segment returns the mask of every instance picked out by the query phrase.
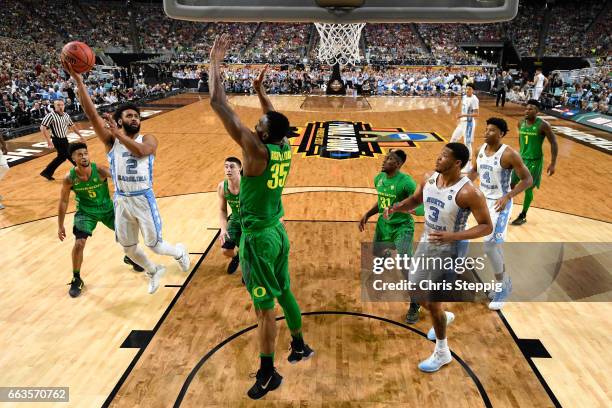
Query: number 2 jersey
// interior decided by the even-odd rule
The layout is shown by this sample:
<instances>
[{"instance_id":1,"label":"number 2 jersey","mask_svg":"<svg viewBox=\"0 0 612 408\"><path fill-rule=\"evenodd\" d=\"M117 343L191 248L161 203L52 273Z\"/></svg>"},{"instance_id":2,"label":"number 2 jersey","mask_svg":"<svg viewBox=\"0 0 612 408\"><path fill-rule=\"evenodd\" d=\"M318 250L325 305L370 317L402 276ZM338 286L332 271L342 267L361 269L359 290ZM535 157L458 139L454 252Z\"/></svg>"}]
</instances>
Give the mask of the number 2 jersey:
<instances>
[{"instance_id":1,"label":"number 2 jersey","mask_svg":"<svg viewBox=\"0 0 612 408\"><path fill-rule=\"evenodd\" d=\"M154 155L150 155L139 158L135 156L116 138L112 148L108 154L108 158L115 188L118 194L127 196L144 194L148 190L152 189L153 181L153 173ZM142 143L143 139L143 135L139 135L133 140L137 143Z\"/></svg>"},{"instance_id":2,"label":"number 2 jersey","mask_svg":"<svg viewBox=\"0 0 612 408\"><path fill-rule=\"evenodd\" d=\"M242 176L240 187L240 214L243 230L247 233L276 225L284 213L281 197L290 168L292 155L290 144L284 143L279 145L273 144L265 144L269 154L268 166L260 176Z\"/></svg>"}]
</instances>

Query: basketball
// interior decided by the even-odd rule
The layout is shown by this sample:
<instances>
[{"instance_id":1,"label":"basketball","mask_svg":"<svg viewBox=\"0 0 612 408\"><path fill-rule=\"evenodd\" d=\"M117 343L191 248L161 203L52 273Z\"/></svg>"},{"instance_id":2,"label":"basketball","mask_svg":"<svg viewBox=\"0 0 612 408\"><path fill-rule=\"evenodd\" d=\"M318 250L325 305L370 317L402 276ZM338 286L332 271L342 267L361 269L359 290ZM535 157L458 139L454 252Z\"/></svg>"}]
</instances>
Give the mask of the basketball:
<instances>
[{"instance_id":1,"label":"basketball","mask_svg":"<svg viewBox=\"0 0 612 408\"><path fill-rule=\"evenodd\" d=\"M95 63L95 55L91 48L85 43L77 41L73 41L66 44L61 51L61 59L62 63L66 62L70 64L74 71L81 74L90 71L93 67Z\"/></svg>"}]
</instances>

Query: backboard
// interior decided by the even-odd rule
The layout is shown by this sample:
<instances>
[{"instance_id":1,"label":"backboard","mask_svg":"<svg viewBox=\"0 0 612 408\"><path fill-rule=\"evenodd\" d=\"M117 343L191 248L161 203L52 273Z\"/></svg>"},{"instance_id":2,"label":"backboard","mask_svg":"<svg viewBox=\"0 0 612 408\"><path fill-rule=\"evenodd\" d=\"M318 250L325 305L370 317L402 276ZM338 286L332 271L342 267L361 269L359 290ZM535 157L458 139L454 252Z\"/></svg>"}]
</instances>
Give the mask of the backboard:
<instances>
[{"instance_id":1,"label":"backboard","mask_svg":"<svg viewBox=\"0 0 612 408\"><path fill-rule=\"evenodd\" d=\"M338 8L321 7L316 0L164 0L165 11L170 17L185 20L215 22L295 22L356 23L448 22L479 23L513 20L518 10L518 0L368 0L362 1L344 0L351 4L364 4L358 7ZM333 3L339 0L326 1Z\"/></svg>"}]
</instances>

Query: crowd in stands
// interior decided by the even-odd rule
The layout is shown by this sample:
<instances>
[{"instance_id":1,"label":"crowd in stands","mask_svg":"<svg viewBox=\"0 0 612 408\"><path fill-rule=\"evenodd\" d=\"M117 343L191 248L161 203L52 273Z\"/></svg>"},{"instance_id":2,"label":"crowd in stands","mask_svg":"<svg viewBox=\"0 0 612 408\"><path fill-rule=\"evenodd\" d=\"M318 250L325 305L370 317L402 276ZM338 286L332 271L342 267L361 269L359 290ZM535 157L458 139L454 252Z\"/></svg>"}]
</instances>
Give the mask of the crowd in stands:
<instances>
[{"instance_id":1,"label":"crowd in stands","mask_svg":"<svg viewBox=\"0 0 612 408\"><path fill-rule=\"evenodd\" d=\"M545 0L535 0L528 2L519 2L519 12L513 21L504 23L508 35L520 55L525 56L532 56L536 54L539 42L539 32L543 23Z\"/></svg>"},{"instance_id":2,"label":"crowd in stands","mask_svg":"<svg viewBox=\"0 0 612 408\"><path fill-rule=\"evenodd\" d=\"M424 41L430 48L432 54L439 65L456 64L463 64L480 63L475 57L470 56L456 44L463 43L473 42L474 38L465 24L418 24L418 29Z\"/></svg>"},{"instance_id":3,"label":"crowd in stands","mask_svg":"<svg viewBox=\"0 0 612 408\"><path fill-rule=\"evenodd\" d=\"M364 28L362 34L364 36L366 44L366 59L371 63L377 64L398 65L411 65L418 61L426 63L435 63L427 50L425 50L416 34L413 30L413 24L367 24Z\"/></svg>"},{"instance_id":4,"label":"crowd in stands","mask_svg":"<svg viewBox=\"0 0 612 408\"><path fill-rule=\"evenodd\" d=\"M589 111L612 114L612 78L610 74L612 67L610 66L597 67L599 68L589 69L587 73L581 73L580 69L575 75L571 75L564 81L559 73L553 74L549 79L549 85L547 90L553 100L565 106L573 107L585 111Z\"/></svg>"},{"instance_id":5,"label":"crowd in stands","mask_svg":"<svg viewBox=\"0 0 612 408\"><path fill-rule=\"evenodd\" d=\"M293 63L302 61L306 54L310 33L313 28L312 24L279 24L263 23L260 27L258 33L245 50L242 57L243 62L263 63L267 62L272 63Z\"/></svg>"},{"instance_id":6,"label":"crowd in stands","mask_svg":"<svg viewBox=\"0 0 612 408\"><path fill-rule=\"evenodd\" d=\"M490 83L492 75L487 69L477 72L472 71L412 69L396 67L391 67L376 69L366 67L344 70L341 75L342 80L350 91L354 90L371 95L399 95L422 96L445 95L459 95L466 84L476 81ZM270 66L264 84L268 94L296 94L323 93L331 76L331 70L318 66L313 66L306 69L282 69L278 66ZM222 74L226 92L231 93L254 94L253 81L258 75L261 68L253 68L233 65L224 68ZM197 79L202 71L189 71L181 70L180 75L191 75Z\"/></svg>"},{"instance_id":7,"label":"crowd in stands","mask_svg":"<svg viewBox=\"0 0 612 408\"><path fill-rule=\"evenodd\" d=\"M489 24L468 24L467 28L470 30L476 40L482 42L494 42L503 41L507 37L503 23L491 23Z\"/></svg>"},{"instance_id":8,"label":"crowd in stands","mask_svg":"<svg viewBox=\"0 0 612 408\"><path fill-rule=\"evenodd\" d=\"M582 0L578 5L573 1L556 2L551 11L551 19L545 40L544 56L584 56L588 50L585 46L584 41L586 38L586 31L602 9L605 3L599 0ZM610 24L609 19L606 23Z\"/></svg>"},{"instance_id":9,"label":"crowd in stands","mask_svg":"<svg viewBox=\"0 0 612 408\"><path fill-rule=\"evenodd\" d=\"M608 57L612 57L612 24L609 23L612 21L612 6L609 6L606 12L599 16L598 20L593 25L586 35L585 46L588 55L592 55L599 56L604 58Z\"/></svg>"}]
</instances>

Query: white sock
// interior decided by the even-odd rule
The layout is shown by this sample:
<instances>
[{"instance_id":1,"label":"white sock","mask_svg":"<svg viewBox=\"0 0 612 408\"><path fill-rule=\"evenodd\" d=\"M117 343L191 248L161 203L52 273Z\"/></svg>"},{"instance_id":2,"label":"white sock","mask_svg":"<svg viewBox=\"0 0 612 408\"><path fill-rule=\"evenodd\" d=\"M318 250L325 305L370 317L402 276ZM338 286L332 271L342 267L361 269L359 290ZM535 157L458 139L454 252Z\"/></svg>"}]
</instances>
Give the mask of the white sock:
<instances>
[{"instance_id":1,"label":"white sock","mask_svg":"<svg viewBox=\"0 0 612 408\"><path fill-rule=\"evenodd\" d=\"M136 245L129 247L124 247L124 251L127 256L134 262L145 269L146 271L151 272L155 270L156 266L153 262L149 260L142 248Z\"/></svg>"},{"instance_id":2,"label":"white sock","mask_svg":"<svg viewBox=\"0 0 612 408\"><path fill-rule=\"evenodd\" d=\"M170 244L164 241L160 241L162 242L158 242L156 246L152 247L150 247L152 251L158 254L163 255L171 256L177 259L182 255L180 251L176 248L176 246Z\"/></svg>"},{"instance_id":3,"label":"white sock","mask_svg":"<svg viewBox=\"0 0 612 408\"><path fill-rule=\"evenodd\" d=\"M445 338L443 339L436 339L436 342L435 351L444 351L448 350L447 339Z\"/></svg>"}]
</instances>

